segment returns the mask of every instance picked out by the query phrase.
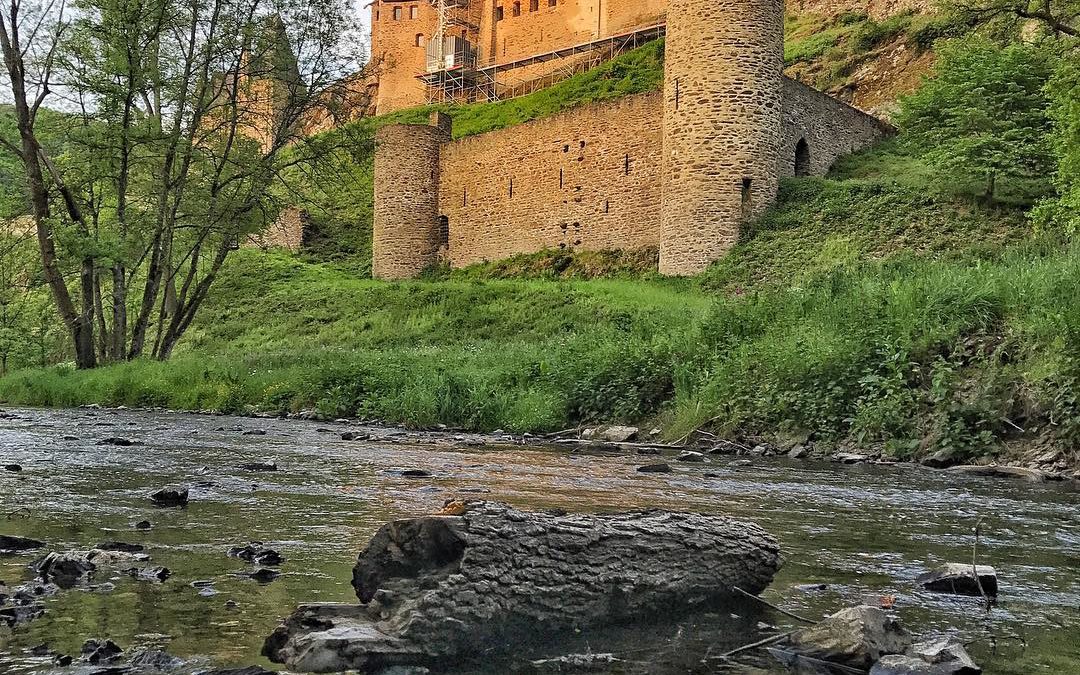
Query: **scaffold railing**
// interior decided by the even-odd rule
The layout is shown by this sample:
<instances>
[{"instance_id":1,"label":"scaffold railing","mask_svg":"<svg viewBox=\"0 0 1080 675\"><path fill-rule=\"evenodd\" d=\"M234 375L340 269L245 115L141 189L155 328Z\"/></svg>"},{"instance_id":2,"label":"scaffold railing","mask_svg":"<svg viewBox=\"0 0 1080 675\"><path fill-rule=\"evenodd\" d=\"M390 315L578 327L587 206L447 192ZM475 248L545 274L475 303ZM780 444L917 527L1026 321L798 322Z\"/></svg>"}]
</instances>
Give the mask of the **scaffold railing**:
<instances>
[{"instance_id":1,"label":"scaffold railing","mask_svg":"<svg viewBox=\"0 0 1080 675\"><path fill-rule=\"evenodd\" d=\"M461 43L454 47L463 55L447 67L430 70L417 76L426 86L428 103L455 103L488 102L519 97L550 86L574 75L591 69L619 55L665 35L666 24L659 23L626 32L559 49L555 49L503 63L491 58L485 59L463 38L454 38ZM529 69L540 64L550 64L548 68Z\"/></svg>"}]
</instances>

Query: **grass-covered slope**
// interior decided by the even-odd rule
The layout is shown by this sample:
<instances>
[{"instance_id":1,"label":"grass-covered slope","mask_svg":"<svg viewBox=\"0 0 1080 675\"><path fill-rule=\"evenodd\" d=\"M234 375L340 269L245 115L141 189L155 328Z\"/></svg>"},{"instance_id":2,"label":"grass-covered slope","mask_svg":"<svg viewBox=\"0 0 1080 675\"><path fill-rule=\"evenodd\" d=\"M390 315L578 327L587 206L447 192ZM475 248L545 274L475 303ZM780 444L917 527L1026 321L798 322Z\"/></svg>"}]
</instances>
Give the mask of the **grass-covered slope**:
<instances>
[{"instance_id":1,"label":"grass-covered slope","mask_svg":"<svg viewBox=\"0 0 1080 675\"><path fill-rule=\"evenodd\" d=\"M554 430L601 420L659 424L672 439L698 427L724 435L777 435L881 450L905 458L948 449L962 459L1048 446L1071 449L1080 427L1080 253L1056 240L1034 236L1015 208L983 208L955 195L956 186L925 184L919 163L887 145L840 165L829 179L791 179L784 183L781 201L746 234L730 255L697 279L659 279L639 262L656 252L579 256L545 253L403 283L375 283L336 265L298 260L279 253L239 251L176 357L167 364L140 362L80 373L62 367L25 372L0 380L0 400L49 406L100 403L233 411L318 409L328 416L355 415L421 427L440 423L477 429ZM621 278L588 279L607 266Z\"/></svg>"}]
</instances>

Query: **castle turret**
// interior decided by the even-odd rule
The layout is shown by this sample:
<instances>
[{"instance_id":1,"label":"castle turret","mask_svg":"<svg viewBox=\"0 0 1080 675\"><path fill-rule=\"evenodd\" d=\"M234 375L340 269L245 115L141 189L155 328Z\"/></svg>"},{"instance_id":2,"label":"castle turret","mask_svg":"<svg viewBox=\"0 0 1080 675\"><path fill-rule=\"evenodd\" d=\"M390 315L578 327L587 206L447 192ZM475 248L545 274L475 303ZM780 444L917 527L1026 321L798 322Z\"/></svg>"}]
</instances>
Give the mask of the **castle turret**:
<instances>
[{"instance_id":1,"label":"castle turret","mask_svg":"<svg viewBox=\"0 0 1080 675\"><path fill-rule=\"evenodd\" d=\"M372 273L374 278L391 280L415 277L438 260L439 249L444 243L445 234L440 226L439 209L439 171L441 145L450 140L450 119L441 113L434 113L431 125L394 125L384 127L377 131L375 157Z\"/></svg>"},{"instance_id":2,"label":"castle turret","mask_svg":"<svg viewBox=\"0 0 1080 675\"><path fill-rule=\"evenodd\" d=\"M783 52L783 0L671 0L668 7L665 64L660 272L670 275L697 274L736 243L741 225L775 201L778 184L778 160L781 144L781 99Z\"/></svg>"}]
</instances>

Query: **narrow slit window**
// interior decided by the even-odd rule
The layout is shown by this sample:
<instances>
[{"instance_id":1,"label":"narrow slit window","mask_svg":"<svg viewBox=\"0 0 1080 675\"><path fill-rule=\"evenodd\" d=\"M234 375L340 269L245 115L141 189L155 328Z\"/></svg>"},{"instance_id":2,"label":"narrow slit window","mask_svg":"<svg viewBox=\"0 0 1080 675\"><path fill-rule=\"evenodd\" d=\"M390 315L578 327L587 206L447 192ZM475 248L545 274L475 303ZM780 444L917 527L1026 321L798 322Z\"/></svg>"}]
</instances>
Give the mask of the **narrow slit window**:
<instances>
[{"instance_id":1,"label":"narrow slit window","mask_svg":"<svg viewBox=\"0 0 1080 675\"><path fill-rule=\"evenodd\" d=\"M675 109L678 110L680 102L680 80L676 77L674 87L675 88L674 95L674 99Z\"/></svg>"},{"instance_id":2,"label":"narrow slit window","mask_svg":"<svg viewBox=\"0 0 1080 675\"><path fill-rule=\"evenodd\" d=\"M624 175L630 175L630 155L626 153L624 160Z\"/></svg>"},{"instance_id":3,"label":"narrow slit window","mask_svg":"<svg viewBox=\"0 0 1080 675\"><path fill-rule=\"evenodd\" d=\"M462 204L463 206L467 206L467 188L463 188L463 195Z\"/></svg>"},{"instance_id":4,"label":"narrow slit window","mask_svg":"<svg viewBox=\"0 0 1080 675\"><path fill-rule=\"evenodd\" d=\"M440 248L444 247L448 247L449 241L449 222L448 217L444 215L440 215L438 221L438 243Z\"/></svg>"},{"instance_id":5,"label":"narrow slit window","mask_svg":"<svg viewBox=\"0 0 1080 675\"><path fill-rule=\"evenodd\" d=\"M509 187L508 194L510 199L512 199L514 194L514 183L513 178L509 178Z\"/></svg>"},{"instance_id":6,"label":"narrow slit window","mask_svg":"<svg viewBox=\"0 0 1080 675\"><path fill-rule=\"evenodd\" d=\"M559 185L560 189L564 187L564 170L560 168L559 175Z\"/></svg>"}]
</instances>

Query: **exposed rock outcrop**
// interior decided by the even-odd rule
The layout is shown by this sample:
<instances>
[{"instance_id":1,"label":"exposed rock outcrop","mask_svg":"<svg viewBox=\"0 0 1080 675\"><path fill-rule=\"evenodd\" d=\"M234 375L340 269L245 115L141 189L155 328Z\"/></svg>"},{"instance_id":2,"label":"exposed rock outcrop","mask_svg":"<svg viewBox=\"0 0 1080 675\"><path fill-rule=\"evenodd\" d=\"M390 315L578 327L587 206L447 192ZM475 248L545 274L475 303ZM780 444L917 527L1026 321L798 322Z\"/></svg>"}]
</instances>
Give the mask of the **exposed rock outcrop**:
<instances>
[{"instance_id":1,"label":"exposed rock outcrop","mask_svg":"<svg viewBox=\"0 0 1080 675\"><path fill-rule=\"evenodd\" d=\"M471 503L461 515L400 520L383 525L359 557L353 573L353 584L362 605L324 604L303 605L267 639L263 654L295 671L376 670L385 666L433 664L444 658L507 650L577 628L624 623L643 623L694 611L720 607L736 598L735 585L755 594L765 588L781 564L777 541L756 525L721 517L656 511L601 515L575 515L523 512L498 503Z\"/></svg>"}]
</instances>

